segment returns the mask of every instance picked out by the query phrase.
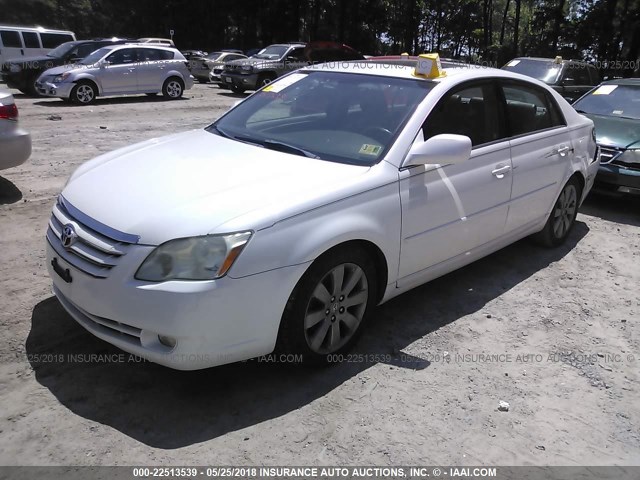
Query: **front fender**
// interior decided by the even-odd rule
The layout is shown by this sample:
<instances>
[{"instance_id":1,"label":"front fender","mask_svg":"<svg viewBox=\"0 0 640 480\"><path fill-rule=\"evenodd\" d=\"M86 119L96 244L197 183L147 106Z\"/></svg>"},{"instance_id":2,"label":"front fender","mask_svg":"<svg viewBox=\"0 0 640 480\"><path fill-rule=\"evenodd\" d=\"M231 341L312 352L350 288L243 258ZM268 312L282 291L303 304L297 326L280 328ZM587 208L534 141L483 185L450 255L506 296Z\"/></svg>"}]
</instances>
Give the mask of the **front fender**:
<instances>
[{"instance_id":1,"label":"front fender","mask_svg":"<svg viewBox=\"0 0 640 480\"><path fill-rule=\"evenodd\" d=\"M98 94L101 95L103 94L103 90L102 85L98 78L97 78L93 75L86 73L80 73L82 74L75 75L73 80L72 83L77 83L83 80L87 80L90 81L96 85L98 89Z\"/></svg>"},{"instance_id":2,"label":"front fender","mask_svg":"<svg viewBox=\"0 0 640 480\"><path fill-rule=\"evenodd\" d=\"M391 183L306 212L277 223L271 227L256 232L228 274L234 278L247 276L288 266L298 265L312 261L328 250L342 243L355 240L363 240L373 243L381 250L386 260L388 273L388 282L395 281L397 274L400 248L401 228L401 217L398 187L396 183Z\"/></svg>"}]
</instances>

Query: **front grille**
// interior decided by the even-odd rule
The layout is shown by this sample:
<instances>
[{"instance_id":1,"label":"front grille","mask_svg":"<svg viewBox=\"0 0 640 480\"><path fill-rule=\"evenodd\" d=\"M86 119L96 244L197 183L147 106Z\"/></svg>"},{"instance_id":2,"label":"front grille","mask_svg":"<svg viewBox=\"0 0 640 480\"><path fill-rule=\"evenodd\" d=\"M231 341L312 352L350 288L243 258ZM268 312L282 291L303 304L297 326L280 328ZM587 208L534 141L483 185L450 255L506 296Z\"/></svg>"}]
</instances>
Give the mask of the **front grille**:
<instances>
[{"instance_id":1,"label":"front grille","mask_svg":"<svg viewBox=\"0 0 640 480\"><path fill-rule=\"evenodd\" d=\"M606 164L610 163L618 157L623 151L614 147L606 147L600 146L601 154L601 164Z\"/></svg>"},{"instance_id":2,"label":"front grille","mask_svg":"<svg viewBox=\"0 0 640 480\"><path fill-rule=\"evenodd\" d=\"M117 266L132 245L138 242L139 237L118 231L96 221L81 212L60 196L53 210L46 236L51 246L60 257L76 268L96 278L107 278L113 268ZM65 248L62 243L62 231L67 224L72 226L78 238L71 246Z\"/></svg>"},{"instance_id":3,"label":"front grille","mask_svg":"<svg viewBox=\"0 0 640 480\"><path fill-rule=\"evenodd\" d=\"M615 159L610 163L627 169L634 170L640 170L640 163L632 163L624 162L620 160Z\"/></svg>"},{"instance_id":4,"label":"front grille","mask_svg":"<svg viewBox=\"0 0 640 480\"><path fill-rule=\"evenodd\" d=\"M223 69L221 68L215 68L214 70L213 68L213 73L218 75L222 73Z\"/></svg>"}]
</instances>

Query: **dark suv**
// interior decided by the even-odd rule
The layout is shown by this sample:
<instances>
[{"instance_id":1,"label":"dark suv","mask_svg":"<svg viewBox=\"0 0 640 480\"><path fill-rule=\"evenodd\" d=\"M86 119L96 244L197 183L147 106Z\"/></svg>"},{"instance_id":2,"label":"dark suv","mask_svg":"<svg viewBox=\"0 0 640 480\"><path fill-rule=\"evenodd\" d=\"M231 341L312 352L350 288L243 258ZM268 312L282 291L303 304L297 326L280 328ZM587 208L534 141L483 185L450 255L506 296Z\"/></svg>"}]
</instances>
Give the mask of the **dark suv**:
<instances>
[{"instance_id":1,"label":"dark suv","mask_svg":"<svg viewBox=\"0 0 640 480\"><path fill-rule=\"evenodd\" d=\"M570 104L600 83L600 77L596 68L589 63L573 60L565 60L560 57L554 59L544 58L523 57L513 59L501 68L535 78L544 82L560 93Z\"/></svg>"},{"instance_id":2,"label":"dark suv","mask_svg":"<svg viewBox=\"0 0 640 480\"><path fill-rule=\"evenodd\" d=\"M38 96L35 83L39 77L45 70L58 66L76 63L96 50L105 46L131 42L131 40L112 38L114 39L102 39L75 41L63 43L44 56L25 57L6 61L2 67L2 75L9 88L15 88L28 95Z\"/></svg>"},{"instance_id":3,"label":"dark suv","mask_svg":"<svg viewBox=\"0 0 640 480\"><path fill-rule=\"evenodd\" d=\"M361 60L365 58L359 52L344 44L326 41L317 41L306 44L302 43L272 44L247 59L236 60L226 63L222 73L220 87L229 88L236 93L242 93L246 90L256 90L268 84L280 76L313 63L319 63L333 61Z\"/></svg>"}]
</instances>

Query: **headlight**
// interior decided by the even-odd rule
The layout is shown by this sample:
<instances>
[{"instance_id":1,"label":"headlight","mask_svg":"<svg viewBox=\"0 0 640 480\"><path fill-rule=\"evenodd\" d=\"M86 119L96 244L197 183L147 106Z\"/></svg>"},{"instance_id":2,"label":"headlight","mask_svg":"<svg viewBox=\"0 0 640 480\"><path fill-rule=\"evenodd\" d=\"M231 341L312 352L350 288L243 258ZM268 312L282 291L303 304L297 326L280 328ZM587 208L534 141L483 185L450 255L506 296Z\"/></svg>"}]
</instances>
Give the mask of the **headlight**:
<instances>
[{"instance_id":1,"label":"headlight","mask_svg":"<svg viewBox=\"0 0 640 480\"><path fill-rule=\"evenodd\" d=\"M62 82L67 78L68 78L70 74L68 72L60 75L55 76L53 79L53 83L58 83Z\"/></svg>"},{"instance_id":2,"label":"headlight","mask_svg":"<svg viewBox=\"0 0 640 480\"><path fill-rule=\"evenodd\" d=\"M628 149L621 154L616 160L617 161L632 164L640 164L640 149Z\"/></svg>"},{"instance_id":3,"label":"headlight","mask_svg":"<svg viewBox=\"0 0 640 480\"><path fill-rule=\"evenodd\" d=\"M253 70L253 66L251 65L244 65L241 67L241 71L245 73L251 73Z\"/></svg>"},{"instance_id":4,"label":"headlight","mask_svg":"<svg viewBox=\"0 0 640 480\"><path fill-rule=\"evenodd\" d=\"M20 72L21 70L21 66L18 64L13 64L13 63L9 65L9 68L10 72L15 73Z\"/></svg>"},{"instance_id":5,"label":"headlight","mask_svg":"<svg viewBox=\"0 0 640 480\"><path fill-rule=\"evenodd\" d=\"M210 235L172 240L165 243L156 248L141 265L134 278L145 281L158 282L176 279L185 280L210 280L219 278L225 275L252 235L251 231L225 235Z\"/></svg>"}]
</instances>

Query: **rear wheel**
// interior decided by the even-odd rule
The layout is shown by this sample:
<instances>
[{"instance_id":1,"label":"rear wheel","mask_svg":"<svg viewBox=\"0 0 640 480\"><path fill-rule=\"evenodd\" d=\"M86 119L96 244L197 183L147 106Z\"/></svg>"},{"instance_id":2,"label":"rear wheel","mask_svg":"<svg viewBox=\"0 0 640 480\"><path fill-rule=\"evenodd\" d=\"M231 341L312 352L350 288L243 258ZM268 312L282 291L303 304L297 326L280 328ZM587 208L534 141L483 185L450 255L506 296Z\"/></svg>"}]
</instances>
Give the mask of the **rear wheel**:
<instances>
[{"instance_id":1,"label":"rear wheel","mask_svg":"<svg viewBox=\"0 0 640 480\"><path fill-rule=\"evenodd\" d=\"M71 101L77 104L86 105L91 104L95 99L97 95L97 89L92 83L88 82L79 82L72 90L70 96Z\"/></svg>"},{"instance_id":2,"label":"rear wheel","mask_svg":"<svg viewBox=\"0 0 640 480\"><path fill-rule=\"evenodd\" d=\"M278 350L283 353L301 354L303 363L314 364L326 363L332 354L344 352L353 344L359 335L369 313L374 307L377 286L375 276L374 264L364 251L354 248L347 248L329 252L316 260L302 278L289 298L281 324L278 340Z\"/></svg>"},{"instance_id":3,"label":"rear wheel","mask_svg":"<svg viewBox=\"0 0 640 480\"><path fill-rule=\"evenodd\" d=\"M165 81L162 90L163 96L167 99L173 100L181 98L183 94L184 89L184 85L181 79L175 77L171 77Z\"/></svg>"},{"instance_id":4,"label":"rear wheel","mask_svg":"<svg viewBox=\"0 0 640 480\"><path fill-rule=\"evenodd\" d=\"M538 242L546 246L551 247L558 246L565 242L574 225L577 214L579 201L581 194L581 187L579 181L573 176L565 185L556 201L543 230L534 236Z\"/></svg>"}]
</instances>

